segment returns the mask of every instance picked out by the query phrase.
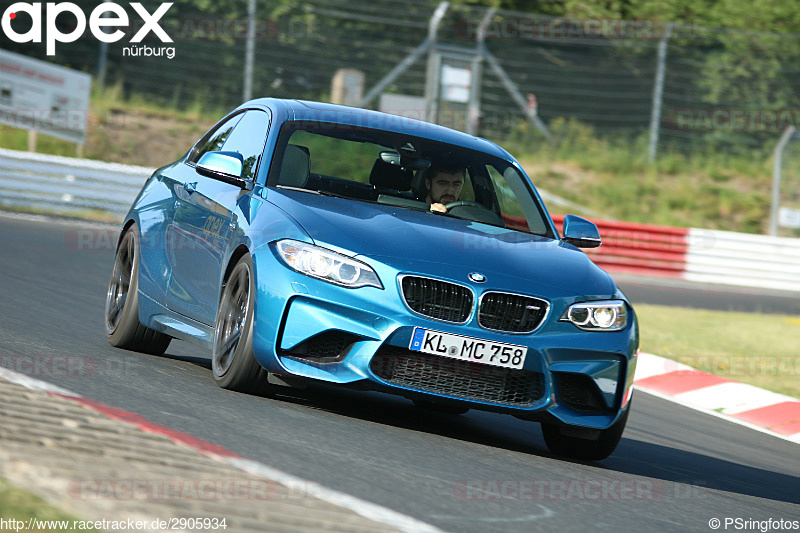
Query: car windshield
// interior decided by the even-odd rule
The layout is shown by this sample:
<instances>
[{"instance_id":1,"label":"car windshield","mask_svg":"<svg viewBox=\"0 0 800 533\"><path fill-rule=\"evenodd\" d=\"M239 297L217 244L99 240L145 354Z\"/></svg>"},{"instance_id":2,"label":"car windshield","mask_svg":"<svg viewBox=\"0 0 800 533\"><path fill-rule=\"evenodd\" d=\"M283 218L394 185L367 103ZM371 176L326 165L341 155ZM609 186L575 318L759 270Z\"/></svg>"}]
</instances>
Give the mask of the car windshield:
<instances>
[{"instance_id":1,"label":"car windshield","mask_svg":"<svg viewBox=\"0 0 800 533\"><path fill-rule=\"evenodd\" d=\"M421 137L347 125L294 121L283 125L269 183L277 187L296 189L361 201L378 203L404 208L428 211L432 202L443 203L447 209L446 215L534 234L552 236L542 208L530 191L525 179L509 162L489 154ZM448 180L457 182L459 188L444 189Z\"/></svg>"}]
</instances>

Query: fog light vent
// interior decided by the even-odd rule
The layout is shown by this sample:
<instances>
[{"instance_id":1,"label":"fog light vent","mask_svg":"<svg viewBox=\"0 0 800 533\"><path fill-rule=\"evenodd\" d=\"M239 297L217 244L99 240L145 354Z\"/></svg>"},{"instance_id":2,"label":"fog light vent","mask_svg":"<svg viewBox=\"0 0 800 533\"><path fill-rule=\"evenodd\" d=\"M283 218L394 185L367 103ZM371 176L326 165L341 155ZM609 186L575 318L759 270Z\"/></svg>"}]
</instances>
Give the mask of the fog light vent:
<instances>
[{"instance_id":1,"label":"fog light vent","mask_svg":"<svg viewBox=\"0 0 800 533\"><path fill-rule=\"evenodd\" d=\"M286 350L282 351L281 355L290 356L303 359L310 359L319 362L332 362L342 360L351 345L357 341L358 337L349 333L335 330L329 330L316 335L302 342L290 350Z\"/></svg>"},{"instance_id":2,"label":"fog light vent","mask_svg":"<svg viewBox=\"0 0 800 533\"><path fill-rule=\"evenodd\" d=\"M586 411L610 411L613 409L608 408L603 400L602 396L595 383L590 377L584 374L572 373L563 373L559 372L554 374L556 379L558 399L560 403L575 410Z\"/></svg>"}]
</instances>

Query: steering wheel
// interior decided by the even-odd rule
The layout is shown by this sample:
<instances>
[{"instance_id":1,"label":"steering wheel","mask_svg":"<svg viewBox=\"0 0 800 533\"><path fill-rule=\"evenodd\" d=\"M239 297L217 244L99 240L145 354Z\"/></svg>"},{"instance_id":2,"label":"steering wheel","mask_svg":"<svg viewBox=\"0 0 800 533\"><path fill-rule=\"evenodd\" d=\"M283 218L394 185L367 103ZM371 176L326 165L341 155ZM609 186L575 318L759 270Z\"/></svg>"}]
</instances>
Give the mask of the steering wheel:
<instances>
[{"instance_id":1,"label":"steering wheel","mask_svg":"<svg viewBox=\"0 0 800 533\"><path fill-rule=\"evenodd\" d=\"M460 200L451 202L445 205L447 211L457 217L468 220L504 227L502 219L493 211L482 204L477 202ZM469 211L465 211L459 216L457 209L461 207L466 209L473 208L473 210ZM476 211L474 208L479 208Z\"/></svg>"},{"instance_id":2,"label":"steering wheel","mask_svg":"<svg viewBox=\"0 0 800 533\"><path fill-rule=\"evenodd\" d=\"M487 209L485 206L477 202L469 201L458 200L445 204L445 208L449 211L454 208L459 207L478 207L485 210Z\"/></svg>"}]
</instances>

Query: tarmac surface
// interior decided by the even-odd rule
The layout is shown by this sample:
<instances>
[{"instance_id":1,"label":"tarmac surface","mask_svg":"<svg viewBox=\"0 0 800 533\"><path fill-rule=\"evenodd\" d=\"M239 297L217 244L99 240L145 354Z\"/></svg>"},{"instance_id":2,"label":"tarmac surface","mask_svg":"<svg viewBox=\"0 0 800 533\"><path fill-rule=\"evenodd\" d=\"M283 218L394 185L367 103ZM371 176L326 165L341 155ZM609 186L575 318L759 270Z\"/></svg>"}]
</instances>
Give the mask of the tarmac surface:
<instances>
[{"instance_id":1,"label":"tarmac surface","mask_svg":"<svg viewBox=\"0 0 800 533\"><path fill-rule=\"evenodd\" d=\"M598 465L556 459L546 452L536 425L475 411L459 417L422 416L402 399L342 391L278 399L235 394L218 389L209 376L208 360L191 347L178 342L161 358L110 349L102 335L102 305L112 257L105 227L0 216L0 266L5 293L0 303L0 354L20 371L50 382L44 383L0 367L0 478L41 495L58 507L86 520L226 519L225 531L437 531L430 523L449 531L581 531L603 527L620 531L650 529L669 531L708 530L709 516L800 519L800 472L796 444L704 415L637 391L636 406L617 453ZM456 490L463 479L487 482L503 478L521 485L532 480L556 489L569 480L591 489L599 482L644 484L662 489L653 499L631 502L585 498L537 500L460 498ZM698 303L718 301L724 309L754 303L763 310L795 305L780 295L742 295L732 304L724 287L705 293L698 287L664 285L662 292ZM88 373L55 368L61 364L88 365ZM642 284L637 300L652 296ZM25 370L28 360L46 365Z\"/></svg>"}]
</instances>

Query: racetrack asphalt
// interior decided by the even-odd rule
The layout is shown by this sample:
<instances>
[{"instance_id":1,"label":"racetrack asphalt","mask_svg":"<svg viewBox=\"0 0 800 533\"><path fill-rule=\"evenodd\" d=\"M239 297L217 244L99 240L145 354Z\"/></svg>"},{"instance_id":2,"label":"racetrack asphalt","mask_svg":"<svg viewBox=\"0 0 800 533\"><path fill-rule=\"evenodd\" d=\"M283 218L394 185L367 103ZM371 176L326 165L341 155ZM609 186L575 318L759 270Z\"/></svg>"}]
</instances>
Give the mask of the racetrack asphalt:
<instances>
[{"instance_id":1,"label":"racetrack asphalt","mask_svg":"<svg viewBox=\"0 0 800 533\"><path fill-rule=\"evenodd\" d=\"M104 226L0 216L0 279L2 283L0 345L1 365L12 368L27 357L61 357L93 372L66 371L44 366L26 373L75 392L91 400L120 408L282 471L396 511L448 531L581 531L594 529L680 531L709 531L709 520L800 520L800 448L795 444L708 416L640 392L634 393L634 409L619 449L604 462L586 463L561 460L547 451L537 425L505 416L473 411L460 417L419 411L405 400L387 395L326 388L298 391L289 389L274 397L249 396L219 389L211 379L208 354L186 343L174 342L161 358L111 348L104 339L102 322L105 291L113 259L113 243L105 245ZM705 301L743 291L704 290L695 286L685 297ZM648 289L622 279L620 284L635 304ZM788 304L773 294L759 304L763 312ZM758 299L747 292L736 302L747 303ZM662 290L675 295L674 286Z\"/></svg>"}]
</instances>

